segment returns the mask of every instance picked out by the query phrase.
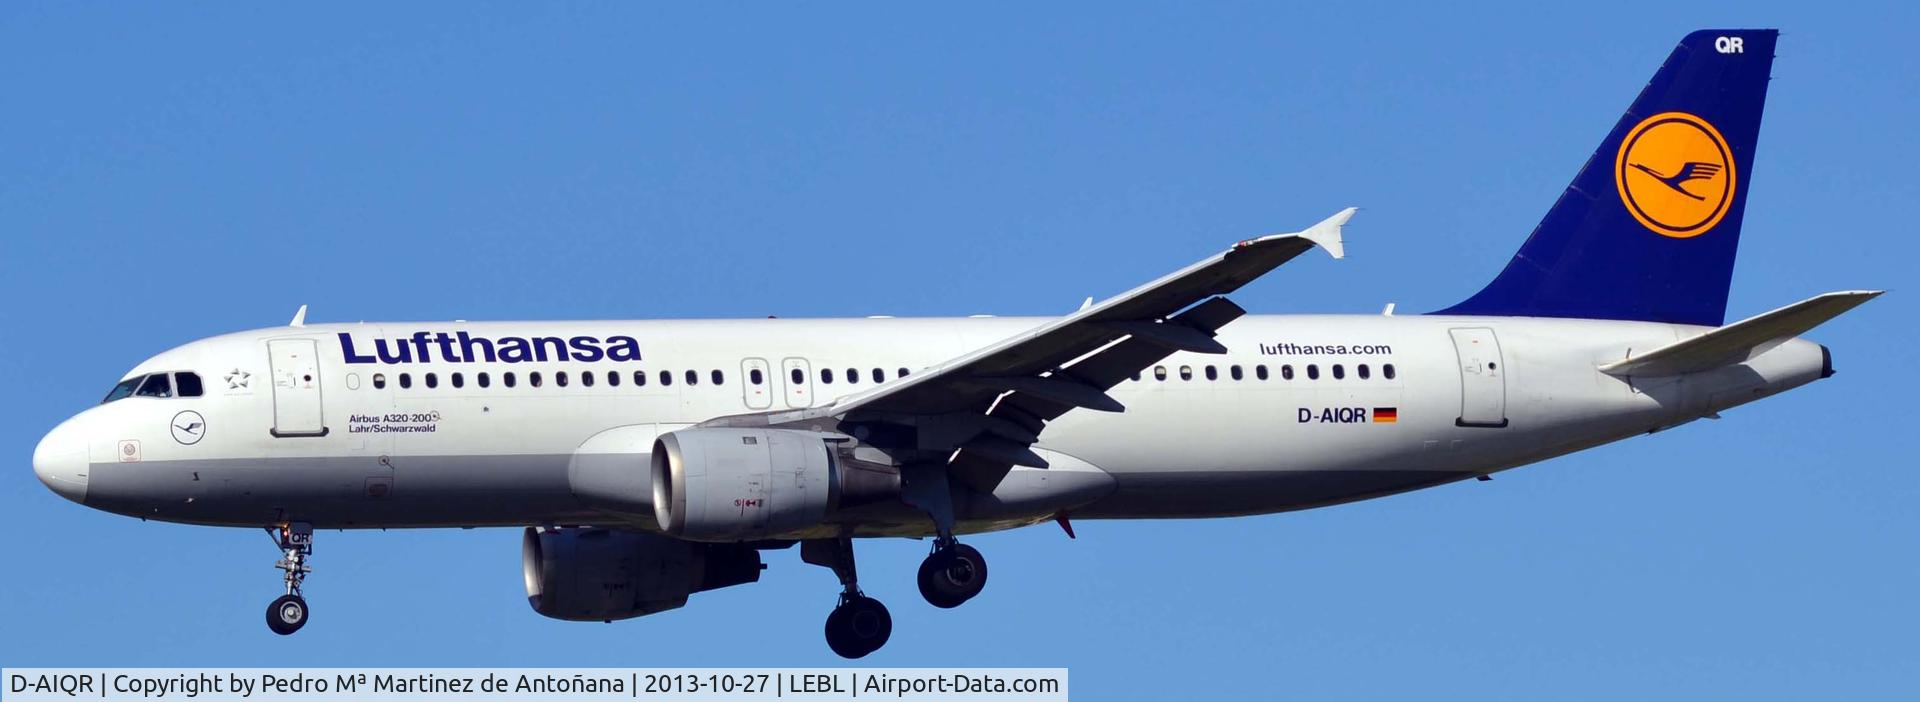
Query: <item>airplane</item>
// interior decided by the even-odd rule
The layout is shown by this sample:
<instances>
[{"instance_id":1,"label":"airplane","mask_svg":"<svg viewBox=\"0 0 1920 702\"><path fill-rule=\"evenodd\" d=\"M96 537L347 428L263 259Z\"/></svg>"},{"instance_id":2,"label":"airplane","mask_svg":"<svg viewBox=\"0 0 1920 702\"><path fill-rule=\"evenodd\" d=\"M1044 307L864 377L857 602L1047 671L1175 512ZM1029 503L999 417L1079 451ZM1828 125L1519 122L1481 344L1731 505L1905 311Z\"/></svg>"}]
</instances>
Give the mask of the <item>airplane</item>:
<instances>
[{"instance_id":1,"label":"airplane","mask_svg":"<svg viewBox=\"0 0 1920 702\"><path fill-rule=\"evenodd\" d=\"M1250 315L1226 295L1315 248L1340 259L1351 207L1299 232L1251 238L1158 279L1056 318L801 319L307 324L304 305L288 325L199 339L141 361L96 405L57 425L35 447L32 467L51 492L91 508L147 520L268 530L277 539L284 591L265 613L272 631L292 635L311 617L303 592L317 529L520 527L527 599L537 614L565 620L614 621L683 607L694 593L758 581L765 551L798 547L802 562L832 569L842 587L824 627L830 649L850 659L874 653L892 636L890 611L859 588L855 538L930 539L916 579L928 604L953 609L983 592L988 564L961 536L1054 522L1072 534L1072 520L1231 517L1331 506L1470 479L1694 421L1834 375L1830 350L1800 335L1880 294L1874 290L1831 292L1728 324L1727 301L1777 31L1701 30L1682 40L1504 269L1476 295L1442 310L1418 315Z\"/></svg>"}]
</instances>

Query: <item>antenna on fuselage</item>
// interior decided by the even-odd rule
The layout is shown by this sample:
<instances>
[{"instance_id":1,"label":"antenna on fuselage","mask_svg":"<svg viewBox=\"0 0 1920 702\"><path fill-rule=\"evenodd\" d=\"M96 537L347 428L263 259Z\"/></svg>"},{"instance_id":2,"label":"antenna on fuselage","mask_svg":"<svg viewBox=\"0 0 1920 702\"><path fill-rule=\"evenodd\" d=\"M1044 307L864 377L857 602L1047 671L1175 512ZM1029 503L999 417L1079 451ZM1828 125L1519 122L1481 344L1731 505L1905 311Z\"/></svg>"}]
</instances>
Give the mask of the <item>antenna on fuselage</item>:
<instances>
[{"instance_id":1,"label":"antenna on fuselage","mask_svg":"<svg viewBox=\"0 0 1920 702\"><path fill-rule=\"evenodd\" d=\"M293 327L304 327L305 323L305 318L309 307L303 303L297 310L288 326Z\"/></svg>"}]
</instances>

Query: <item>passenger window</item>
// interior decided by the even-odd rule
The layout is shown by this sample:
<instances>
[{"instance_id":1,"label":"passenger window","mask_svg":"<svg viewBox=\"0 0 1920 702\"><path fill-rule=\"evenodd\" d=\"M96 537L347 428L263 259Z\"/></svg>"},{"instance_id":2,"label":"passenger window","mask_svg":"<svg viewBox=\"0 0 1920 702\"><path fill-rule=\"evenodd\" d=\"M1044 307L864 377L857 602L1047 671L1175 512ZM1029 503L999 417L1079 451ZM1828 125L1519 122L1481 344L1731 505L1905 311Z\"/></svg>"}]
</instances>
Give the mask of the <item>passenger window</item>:
<instances>
[{"instance_id":1,"label":"passenger window","mask_svg":"<svg viewBox=\"0 0 1920 702\"><path fill-rule=\"evenodd\" d=\"M1281 368L1281 375L1284 380L1293 380L1295 377L1295 372L1293 367L1289 364L1284 364Z\"/></svg>"},{"instance_id":2,"label":"passenger window","mask_svg":"<svg viewBox=\"0 0 1920 702\"><path fill-rule=\"evenodd\" d=\"M885 378L883 370L879 368L873 368L871 372L871 377L874 383L881 383L885 381Z\"/></svg>"},{"instance_id":3,"label":"passenger window","mask_svg":"<svg viewBox=\"0 0 1920 702\"><path fill-rule=\"evenodd\" d=\"M1384 378L1390 380L1394 379L1396 376L1395 366L1390 363L1382 365L1382 373Z\"/></svg>"},{"instance_id":4,"label":"passenger window","mask_svg":"<svg viewBox=\"0 0 1920 702\"><path fill-rule=\"evenodd\" d=\"M484 371L477 374L476 380L478 387L483 388L488 388L491 384L490 374Z\"/></svg>"},{"instance_id":5,"label":"passenger window","mask_svg":"<svg viewBox=\"0 0 1920 702\"><path fill-rule=\"evenodd\" d=\"M1163 366L1154 366L1154 376L1157 381L1165 381L1167 378L1167 369Z\"/></svg>"},{"instance_id":6,"label":"passenger window","mask_svg":"<svg viewBox=\"0 0 1920 702\"><path fill-rule=\"evenodd\" d=\"M424 375L424 380L426 388L437 388L438 382L436 373L429 372Z\"/></svg>"},{"instance_id":7,"label":"passenger window","mask_svg":"<svg viewBox=\"0 0 1920 702\"><path fill-rule=\"evenodd\" d=\"M402 372L398 376L399 386L403 389L410 389L412 385L412 381L409 373Z\"/></svg>"},{"instance_id":8,"label":"passenger window","mask_svg":"<svg viewBox=\"0 0 1920 702\"><path fill-rule=\"evenodd\" d=\"M620 385L620 374L616 371L609 370L606 374L606 378L607 384L611 387L616 387Z\"/></svg>"},{"instance_id":9,"label":"passenger window","mask_svg":"<svg viewBox=\"0 0 1920 702\"><path fill-rule=\"evenodd\" d=\"M690 386L698 384L698 375L696 371L692 370L686 370L684 373L686 384Z\"/></svg>"},{"instance_id":10,"label":"passenger window","mask_svg":"<svg viewBox=\"0 0 1920 702\"><path fill-rule=\"evenodd\" d=\"M822 368L820 372L821 374L821 380L823 384L832 384L834 375L832 369L828 368Z\"/></svg>"},{"instance_id":11,"label":"passenger window","mask_svg":"<svg viewBox=\"0 0 1920 702\"><path fill-rule=\"evenodd\" d=\"M1343 365L1339 364L1335 364L1331 367L1333 379L1344 379L1345 373Z\"/></svg>"},{"instance_id":12,"label":"passenger window","mask_svg":"<svg viewBox=\"0 0 1920 702\"><path fill-rule=\"evenodd\" d=\"M528 378L529 386L537 389L543 385L543 381L542 374L537 371L529 372Z\"/></svg>"},{"instance_id":13,"label":"passenger window","mask_svg":"<svg viewBox=\"0 0 1920 702\"><path fill-rule=\"evenodd\" d=\"M647 373L642 370L637 370L633 372L633 384L637 387L643 387L647 385Z\"/></svg>"},{"instance_id":14,"label":"passenger window","mask_svg":"<svg viewBox=\"0 0 1920 702\"><path fill-rule=\"evenodd\" d=\"M567 387L569 382L568 373L565 371L560 371L555 373L555 381L557 387Z\"/></svg>"},{"instance_id":15,"label":"passenger window","mask_svg":"<svg viewBox=\"0 0 1920 702\"><path fill-rule=\"evenodd\" d=\"M1268 368L1263 364L1255 365L1255 375L1258 380L1269 380L1269 375Z\"/></svg>"},{"instance_id":16,"label":"passenger window","mask_svg":"<svg viewBox=\"0 0 1920 702\"><path fill-rule=\"evenodd\" d=\"M188 372L179 372L175 374L176 393L182 397L198 397L203 395L203 387L201 379L196 373Z\"/></svg>"},{"instance_id":17,"label":"passenger window","mask_svg":"<svg viewBox=\"0 0 1920 702\"><path fill-rule=\"evenodd\" d=\"M762 385L764 381L764 376L761 370L756 368L750 370L749 375L750 384L757 386Z\"/></svg>"},{"instance_id":18,"label":"passenger window","mask_svg":"<svg viewBox=\"0 0 1920 702\"><path fill-rule=\"evenodd\" d=\"M805 378L802 370L798 368L791 369L790 376L791 382L795 385L799 385L805 383Z\"/></svg>"},{"instance_id":19,"label":"passenger window","mask_svg":"<svg viewBox=\"0 0 1920 702\"><path fill-rule=\"evenodd\" d=\"M170 376L165 373L156 373L146 377L145 381L141 385L135 395L143 397L168 398L173 396Z\"/></svg>"},{"instance_id":20,"label":"passenger window","mask_svg":"<svg viewBox=\"0 0 1920 702\"><path fill-rule=\"evenodd\" d=\"M585 371L580 374L581 383L583 387L592 387L595 383L595 374L590 371Z\"/></svg>"},{"instance_id":21,"label":"passenger window","mask_svg":"<svg viewBox=\"0 0 1920 702\"><path fill-rule=\"evenodd\" d=\"M1216 367L1212 365L1208 365L1204 367L1205 377L1210 381L1217 380L1218 378L1218 373Z\"/></svg>"},{"instance_id":22,"label":"passenger window","mask_svg":"<svg viewBox=\"0 0 1920 702\"><path fill-rule=\"evenodd\" d=\"M663 370L658 372L658 381L661 386L671 386L673 381L672 372Z\"/></svg>"},{"instance_id":23,"label":"passenger window","mask_svg":"<svg viewBox=\"0 0 1920 702\"><path fill-rule=\"evenodd\" d=\"M845 375L847 382L853 384L857 384L860 380L860 376L857 369L852 368L848 368Z\"/></svg>"},{"instance_id":24,"label":"passenger window","mask_svg":"<svg viewBox=\"0 0 1920 702\"><path fill-rule=\"evenodd\" d=\"M517 381L516 374L510 371L503 374L503 383L506 388L515 388Z\"/></svg>"},{"instance_id":25,"label":"passenger window","mask_svg":"<svg viewBox=\"0 0 1920 702\"><path fill-rule=\"evenodd\" d=\"M1183 365L1179 369L1180 378L1184 381L1190 381L1193 377L1193 372L1192 367Z\"/></svg>"},{"instance_id":26,"label":"passenger window","mask_svg":"<svg viewBox=\"0 0 1920 702\"><path fill-rule=\"evenodd\" d=\"M1141 380L1143 376L1138 372L1134 372L1131 377L1131 381L1137 382Z\"/></svg>"},{"instance_id":27,"label":"passenger window","mask_svg":"<svg viewBox=\"0 0 1920 702\"><path fill-rule=\"evenodd\" d=\"M901 378L909 376L909 369L902 367L896 369L896 378ZM1137 373L1136 378L1137 380Z\"/></svg>"},{"instance_id":28,"label":"passenger window","mask_svg":"<svg viewBox=\"0 0 1920 702\"><path fill-rule=\"evenodd\" d=\"M460 388L464 387L464 378L462 373L458 372L451 373L450 379L452 387L456 388Z\"/></svg>"},{"instance_id":29,"label":"passenger window","mask_svg":"<svg viewBox=\"0 0 1920 702\"><path fill-rule=\"evenodd\" d=\"M724 384L724 374L718 369L710 371L710 379L713 385L719 386Z\"/></svg>"},{"instance_id":30,"label":"passenger window","mask_svg":"<svg viewBox=\"0 0 1920 702\"><path fill-rule=\"evenodd\" d=\"M1307 379L1319 379L1319 370L1317 364L1310 364L1306 366Z\"/></svg>"},{"instance_id":31,"label":"passenger window","mask_svg":"<svg viewBox=\"0 0 1920 702\"><path fill-rule=\"evenodd\" d=\"M1370 378L1370 370L1368 364L1359 364L1357 367L1357 375L1359 379L1365 380Z\"/></svg>"},{"instance_id":32,"label":"passenger window","mask_svg":"<svg viewBox=\"0 0 1920 702\"><path fill-rule=\"evenodd\" d=\"M380 373L375 373L372 378L373 387L376 389L384 389L386 386L386 378L384 374Z\"/></svg>"},{"instance_id":33,"label":"passenger window","mask_svg":"<svg viewBox=\"0 0 1920 702\"><path fill-rule=\"evenodd\" d=\"M1234 365L1229 367L1229 374L1232 380L1238 381L1243 379L1243 372L1241 366L1237 365Z\"/></svg>"}]
</instances>

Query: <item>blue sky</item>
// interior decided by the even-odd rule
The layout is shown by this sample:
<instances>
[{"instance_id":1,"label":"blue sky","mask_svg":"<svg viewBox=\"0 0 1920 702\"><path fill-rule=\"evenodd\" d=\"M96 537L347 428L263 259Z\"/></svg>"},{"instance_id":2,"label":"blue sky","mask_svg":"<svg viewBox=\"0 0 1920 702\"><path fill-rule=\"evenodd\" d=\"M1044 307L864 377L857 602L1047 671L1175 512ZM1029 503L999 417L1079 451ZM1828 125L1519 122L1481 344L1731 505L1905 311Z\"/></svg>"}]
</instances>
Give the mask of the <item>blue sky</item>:
<instances>
[{"instance_id":1,"label":"blue sky","mask_svg":"<svg viewBox=\"0 0 1920 702\"><path fill-rule=\"evenodd\" d=\"M950 7L770 5L688 14L656 4L361 5L331 13L253 4L172 9L71 3L0 5L0 370L11 382L0 409L0 447L16 460L0 479L0 665L838 666L819 634L836 589L832 575L780 551L761 584L700 595L684 610L608 626L544 620L522 599L516 530L322 533L310 587L315 623L288 640L267 633L260 612L278 586L269 540L259 532L151 524L83 509L46 492L28 470L33 442L147 355L202 336L282 323L303 303L315 320L1051 314L1130 287L1248 236L1295 229L1357 204L1345 261L1306 258L1234 296L1257 313L1438 309L1471 293L1496 273L1681 35L1700 26L1782 27L1729 316L1749 315L1826 290L1887 287L1891 294L1815 333L1836 352L1837 378L1705 422L1472 482L1338 508L1227 521L1080 522L1077 542L1048 527L973 538L994 567L987 593L957 611L934 611L913 590L922 543L862 543L862 579L895 613L894 641L863 665L1069 666L1080 699L1471 697L1475 698L1886 698L1920 688L1920 515L1911 434L1916 341L1911 210L1917 97L1912 4L1745 3L1466 8L1078 5Z\"/></svg>"}]
</instances>

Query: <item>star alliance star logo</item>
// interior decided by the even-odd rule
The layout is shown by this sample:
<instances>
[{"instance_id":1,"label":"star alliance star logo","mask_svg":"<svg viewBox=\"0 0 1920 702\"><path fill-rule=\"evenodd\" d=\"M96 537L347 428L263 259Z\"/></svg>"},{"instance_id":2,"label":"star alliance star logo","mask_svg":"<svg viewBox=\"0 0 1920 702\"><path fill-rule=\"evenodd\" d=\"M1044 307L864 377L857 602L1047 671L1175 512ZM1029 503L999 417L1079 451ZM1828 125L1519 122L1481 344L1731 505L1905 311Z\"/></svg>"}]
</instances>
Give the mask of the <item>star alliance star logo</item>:
<instances>
[{"instance_id":1,"label":"star alliance star logo","mask_svg":"<svg viewBox=\"0 0 1920 702\"><path fill-rule=\"evenodd\" d=\"M249 388L249 383L251 374L241 369L236 368L224 376L225 381L227 382L230 390Z\"/></svg>"}]
</instances>

